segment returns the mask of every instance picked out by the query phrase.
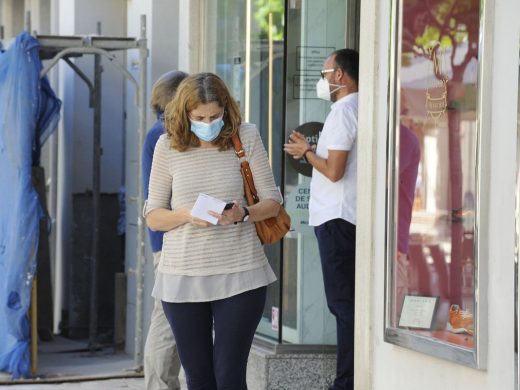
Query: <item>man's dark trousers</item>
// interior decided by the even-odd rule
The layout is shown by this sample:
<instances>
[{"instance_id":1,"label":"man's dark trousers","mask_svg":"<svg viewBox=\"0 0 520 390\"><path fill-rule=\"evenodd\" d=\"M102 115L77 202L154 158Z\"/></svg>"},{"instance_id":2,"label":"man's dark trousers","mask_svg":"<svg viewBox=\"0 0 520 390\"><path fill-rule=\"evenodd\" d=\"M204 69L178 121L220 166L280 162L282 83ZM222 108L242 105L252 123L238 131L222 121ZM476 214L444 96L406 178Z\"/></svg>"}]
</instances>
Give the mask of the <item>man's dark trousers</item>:
<instances>
[{"instance_id":1,"label":"man's dark trousers","mask_svg":"<svg viewBox=\"0 0 520 390\"><path fill-rule=\"evenodd\" d=\"M355 297L355 250L356 226L342 219L334 219L315 227L315 232L318 242L323 274L326 298L329 309L336 319L337 327L337 371L334 385L329 389L338 390L352 390L354 382L354 329Z\"/></svg>"}]
</instances>

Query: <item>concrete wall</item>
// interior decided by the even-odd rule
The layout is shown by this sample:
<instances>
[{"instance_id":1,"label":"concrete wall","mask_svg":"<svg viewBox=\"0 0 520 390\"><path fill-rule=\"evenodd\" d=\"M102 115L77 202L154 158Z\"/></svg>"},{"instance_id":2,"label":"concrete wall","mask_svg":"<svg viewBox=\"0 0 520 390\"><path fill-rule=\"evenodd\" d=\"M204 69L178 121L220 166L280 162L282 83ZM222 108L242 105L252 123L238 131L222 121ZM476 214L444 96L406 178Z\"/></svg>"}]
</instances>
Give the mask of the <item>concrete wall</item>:
<instances>
[{"instance_id":1,"label":"concrete wall","mask_svg":"<svg viewBox=\"0 0 520 390\"><path fill-rule=\"evenodd\" d=\"M361 16L360 112L359 117L360 137L358 147L371 155L359 169L358 182L358 238L358 257L357 284L357 308L365 307L357 311L356 346L356 389L383 389L416 390L419 383L421 389L512 389L514 384L514 201L516 173L516 126L518 83L518 61L520 26L517 16L520 11L520 2L513 0L483 2L486 24L483 43L486 53L481 58L483 65L482 87L484 92L480 119L482 126L481 146L480 231L479 253L480 269L483 273L480 281L481 307L489 329L481 347L487 350L487 370L472 369L384 342L384 254L385 188L387 112L388 58L390 27L390 3L372 0L362 3Z\"/></svg>"}]
</instances>

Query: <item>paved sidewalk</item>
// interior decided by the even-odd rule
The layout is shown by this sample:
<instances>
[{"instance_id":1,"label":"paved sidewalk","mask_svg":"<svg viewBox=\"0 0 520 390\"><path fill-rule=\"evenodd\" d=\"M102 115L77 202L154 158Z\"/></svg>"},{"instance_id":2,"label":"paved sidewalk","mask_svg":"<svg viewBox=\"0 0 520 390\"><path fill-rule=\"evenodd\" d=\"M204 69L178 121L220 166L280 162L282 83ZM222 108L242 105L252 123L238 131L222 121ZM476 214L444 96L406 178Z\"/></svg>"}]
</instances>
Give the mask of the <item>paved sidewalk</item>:
<instances>
[{"instance_id":1,"label":"paved sidewalk","mask_svg":"<svg viewBox=\"0 0 520 390\"><path fill-rule=\"evenodd\" d=\"M39 347L37 373L36 378L20 381L11 381L11 376L6 373L0 373L0 389L25 390L49 390L53 389L64 390L116 390L121 389L144 390L144 378L134 371L134 358L122 352L116 352L110 347L101 348L92 354L88 349L86 341L71 340L57 335L52 342L40 342Z\"/></svg>"},{"instance_id":2,"label":"paved sidewalk","mask_svg":"<svg viewBox=\"0 0 520 390\"><path fill-rule=\"evenodd\" d=\"M91 390L117 390L121 389L130 390L144 390L144 378L123 378L121 379L115 379L65 383L39 384L22 384L0 385L0 389L11 390Z\"/></svg>"}]
</instances>

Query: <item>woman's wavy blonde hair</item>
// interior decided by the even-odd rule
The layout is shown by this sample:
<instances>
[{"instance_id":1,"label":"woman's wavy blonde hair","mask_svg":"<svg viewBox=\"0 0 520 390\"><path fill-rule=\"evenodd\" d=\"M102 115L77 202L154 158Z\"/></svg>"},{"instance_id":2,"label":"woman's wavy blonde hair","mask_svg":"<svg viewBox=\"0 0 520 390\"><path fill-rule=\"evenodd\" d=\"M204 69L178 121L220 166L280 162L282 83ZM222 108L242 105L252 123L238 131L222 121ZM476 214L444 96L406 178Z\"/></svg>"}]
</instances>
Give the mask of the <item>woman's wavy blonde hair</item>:
<instances>
[{"instance_id":1,"label":"woman's wavy blonde hair","mask_svg":"<svg viewBox=\"0 0 520 390\"><path fill-rule=\"evenodd\" d=\"M233 146L231 138L239 129L241 122L241 116L239 108L225 84L217 75L210 73L200 73L188 77L181 82L174 99L167 104L164 114L165 120L165 127L170 140L170 144L172 148L181 152L186 150L191 147L197 147L201 145L199 139L191 130L191 126L189 114L200 105L215 102L224 109L224 115L223 117L224 125L219 135L212 143L220 148L218 150L227 150Z\"/></svg>"}]
</instances>

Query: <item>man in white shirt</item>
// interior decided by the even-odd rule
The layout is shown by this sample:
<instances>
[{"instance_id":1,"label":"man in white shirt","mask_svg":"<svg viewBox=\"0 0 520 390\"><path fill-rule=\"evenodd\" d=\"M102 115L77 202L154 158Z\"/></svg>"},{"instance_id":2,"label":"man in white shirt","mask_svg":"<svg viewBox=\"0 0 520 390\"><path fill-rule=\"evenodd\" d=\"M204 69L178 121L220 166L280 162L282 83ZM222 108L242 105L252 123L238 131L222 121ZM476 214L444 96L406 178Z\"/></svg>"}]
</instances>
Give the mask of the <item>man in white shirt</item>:
<instances>
[{"instance_id":1,"label":"man in white shirt","mask_svg":"<svg viewBox=\"0 0 520 390\"><path fill-rule=\"evenodd\" d=\"M334 383L329 389L334 390L352 390L354 382L354 334L356 203L358 84L358 74L359 54L353 49L342 49L334 51L325 61L320 79L316 86L318 97L333 102L331 110L326 119L316 148L309 144L301 133L293 131L284 147L285 151L296 159L305 158L313 167L310 189L309 224L314 227L318 243L322 267L327 304L337 323L337 371Z\"/></svg>"}]
</instances>

